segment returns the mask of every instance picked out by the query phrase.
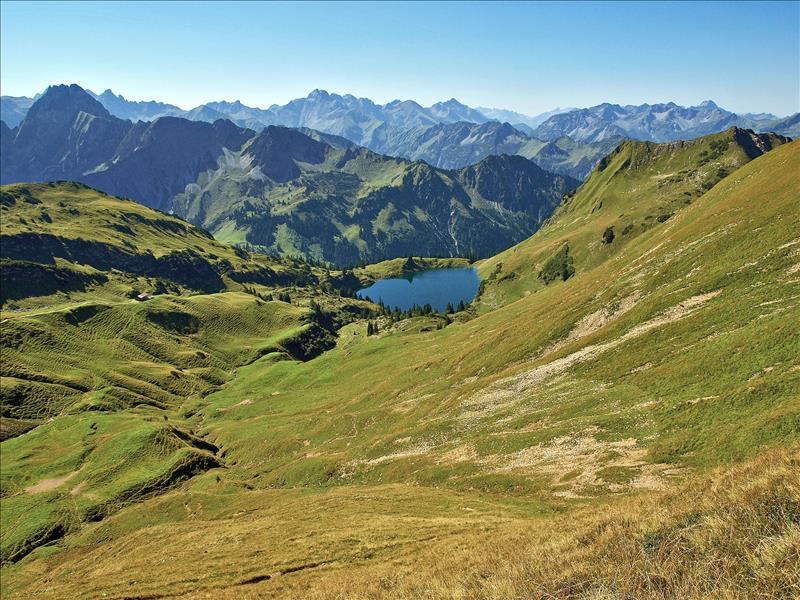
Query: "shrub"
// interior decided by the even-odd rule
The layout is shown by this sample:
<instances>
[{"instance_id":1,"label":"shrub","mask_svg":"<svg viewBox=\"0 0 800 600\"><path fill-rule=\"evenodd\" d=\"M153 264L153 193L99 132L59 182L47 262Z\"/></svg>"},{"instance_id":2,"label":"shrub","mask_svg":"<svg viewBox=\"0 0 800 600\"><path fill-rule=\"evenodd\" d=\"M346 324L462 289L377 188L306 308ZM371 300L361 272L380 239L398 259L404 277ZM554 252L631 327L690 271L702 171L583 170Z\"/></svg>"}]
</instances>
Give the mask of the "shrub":
<instances>
[{"instance_id":1,"label":"shrub","mask_svg":"<svg viewBox=\"0 0 800 600\"><path fill-rule=\"evenodd\" d=\"M560 278L563 282L569 279L575 272L572 258L569 254L569 247L566 242L545 264L539 275L546 285Z\"/></svg>"}]
</instances>

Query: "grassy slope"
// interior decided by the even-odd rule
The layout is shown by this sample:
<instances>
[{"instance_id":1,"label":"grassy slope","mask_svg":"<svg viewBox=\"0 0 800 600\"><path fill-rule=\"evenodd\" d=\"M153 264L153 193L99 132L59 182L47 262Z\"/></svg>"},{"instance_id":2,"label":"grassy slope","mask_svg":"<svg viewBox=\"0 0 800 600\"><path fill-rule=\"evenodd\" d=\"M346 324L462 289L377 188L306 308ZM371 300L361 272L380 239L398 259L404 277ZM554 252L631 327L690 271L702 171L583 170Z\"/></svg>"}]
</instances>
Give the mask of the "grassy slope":
<instances>
[{"instance_id":1,"label":"grassy slope","mask_svg":"<svg viewBox=\"0 0 800 600\"><path fill-rule=\"evenodd\" d=\"M593 246L605 226L565 208L545 231L498 259L518 276L488 283L486 297L503 306L465 323L417 334L387 332L368 339L344 329L339 347L308 363L261 360L239 370L236 378L196 405L197 415L186 417L196 432L220 447L227 467L194 478L183 488L122 510L67 537L61 548L42 548L2 572L7 593L57 597L192 592L211 597L302 591L307 584L328 597L347 589L353 596L419 594L503 597L553 591L563 595L630 593L641 596L766 594L785 589L797 564L796 509L799 491L790 483L797 464L789 451L754 460L765 448L796 445L800 428L798 319L800 219L796 173L800 164L800 143L791 143L745 165L658 225L649 226L600 257ZM624 202L626 211L653 214L679 197L651 193L619 198L616 194L639 184L611 182L593 198L605 207ZM578 273L566 282L542 286L536 264L563 240L568 238ZM747 459L755 463L708 487L703 471ZM695 486L663 496L659 490L685 477L698 477ZM498 563L478 558L483 543L498 553ZM56 477L74 465L36 472L39 477ZM596 515L597 502L610 505L607 519ZM723 581L709 577L712 563ZM652 511L664 497L668 508Z\"/></svg>"},{"instance_id":2,"label":"grassy slope","mask_svg":"<svg viewBox=\"0 0 800 600\"><path fill-rule=\"evenodd\" d=\"M71 307L77 302L118 301L132 290L153 292L162 283L169 292L183 294L201 291L242 291L245 286L259 288L298 285L319 285L324 287L342 274L318 269L290 260L275 260L263 255L249 253L218 242L205 232L176 217L150 209L138 203L110 196L80 184L57 181L57 183L3 185L1 203L3 247L1 256L6 260L34 260L62 273L83 275L88 284L70 289L60 286L55 291L42 284L39 289L27 290L22 299L7 294L13 301L4 308L33 309ZM103 281L89 281L92 276L104 276ZM19 285L19 281L11 280L7 285Z\"/></svg>"},{"instance_id":3,"label":"grassy slope","mask_svg":"<svg viewBox=\"0 0 800 600\"><path fill-rule=\"evenodd\" d=\"M125 505L162 492L189 477L222 463L214 446L195 437L190 417L196 402L228 381L237 368L259 359L284 360L306 353L324 333L313 321L308 295L337 318L348 318L340 310L365 307L366 303L325 295L325 282L336 276L305 265L237 252L174 217L70 183L3 186L3 253L11 252L20 236L39 235L26 245L31 257L45 262L25 264L104 276L79 290L63 291L32 287L33 295L7 303L0 314L3 355L0 383L2 439L12 438L35 426L28 434L2 444L3 533L0 554L3 560L20 558L33 547L81 527L81 523L107 516ZM222 275L223 292L204 295L171 280L172 270L147 276L124 270L144 257L162 256L189 248ZM267 273L282 291L290 290L294 303L268 300L273 287L262 283L239 284L233 279L251 271ZM40 239L55 239L53 246L70 249L50 264L38 253ZM125 295L132 289L150 290L156 280L170 290L141 303ZM24 284L24 274L3 282L14 287ZM120 269L103 268L108 255ZM313 287L288 288L293 282Z\"/></svg>"},{"instance_id":4,"label":"grassy slope","mask_svg":"<svg viewBox=\"0 0 800 600\"><path fill-rule=\"evenodd\" d=\"M751 160L737 139L737 129L730 130L690 141L666 144L626 141L596 167L592 175L567 202L563 203L540 232L512 248L482 262L481 275L487 279L487 293L483 299L486 307L496 306L518 298L525 292L534 291L543 286L539 274L546 260L566 243L578 271L585 272L612 258L641 234L660 226L683 208L690 205L723 178ZM610 227L614 232L614 242L605 245L602 240L604 231ZM779 138L771 137L773 143L780 144Z\"/></svg>"}]
</instances>

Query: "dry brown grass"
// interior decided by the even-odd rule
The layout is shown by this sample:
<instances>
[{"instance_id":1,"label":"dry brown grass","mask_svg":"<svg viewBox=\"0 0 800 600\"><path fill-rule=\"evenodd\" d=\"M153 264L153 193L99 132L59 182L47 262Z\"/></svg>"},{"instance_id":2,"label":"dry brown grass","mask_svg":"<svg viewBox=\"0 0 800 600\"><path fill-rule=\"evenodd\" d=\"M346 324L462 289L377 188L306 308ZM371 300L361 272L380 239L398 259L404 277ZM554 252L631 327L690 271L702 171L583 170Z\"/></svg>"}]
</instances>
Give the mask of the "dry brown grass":
<instances>
[{"instance_id":1,"label":"dry brown grass","mask_svg":"<svg viewBox=\"0 0 800 600\"><path fill-rule=\"evenodd\" d=\"M595 503L556 518L533 522L523 530L518 523L485 536L478 533L432 543L422 551L387 563L321 567L251 585L189 596L193 598L254 598L270 596L349 599L354 598L544 599L591 598L671 599L678 598L800 598L800 447L790 451L772 451L745 465L692 480L679 489Z\"/></svg>"}]
</instances>

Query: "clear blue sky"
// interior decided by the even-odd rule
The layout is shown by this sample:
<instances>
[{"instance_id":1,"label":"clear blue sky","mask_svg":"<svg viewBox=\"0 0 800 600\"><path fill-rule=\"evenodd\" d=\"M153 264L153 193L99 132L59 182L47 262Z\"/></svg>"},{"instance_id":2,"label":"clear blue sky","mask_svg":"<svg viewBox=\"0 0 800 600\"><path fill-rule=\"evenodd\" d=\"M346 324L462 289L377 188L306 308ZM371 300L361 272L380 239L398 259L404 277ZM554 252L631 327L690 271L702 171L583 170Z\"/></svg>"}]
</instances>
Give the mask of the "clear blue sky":
<instances>
[{"instance_id":1,"label":"clear blue sky","mask_svg":"<svg viewBox=\"0 0 800 600\"><path fill-rule=\"evenodd\" d=\"M225 99L262 107L304 96L314 88L369 97L378 102L411 98L426 104L453 97L471 105L496 106L533 114L561 106L587 106L603 102L633 103L669 101L693 105L707 98L738 112L770 111L782 115L800 111L800 2L630 3L301 3L90 3L1 2L0 92L5 95L31 95L54 83L78 83L97 92L109 88L131 99L158 99L189 108L206 101Z\"/></svg>"}]
</instances>

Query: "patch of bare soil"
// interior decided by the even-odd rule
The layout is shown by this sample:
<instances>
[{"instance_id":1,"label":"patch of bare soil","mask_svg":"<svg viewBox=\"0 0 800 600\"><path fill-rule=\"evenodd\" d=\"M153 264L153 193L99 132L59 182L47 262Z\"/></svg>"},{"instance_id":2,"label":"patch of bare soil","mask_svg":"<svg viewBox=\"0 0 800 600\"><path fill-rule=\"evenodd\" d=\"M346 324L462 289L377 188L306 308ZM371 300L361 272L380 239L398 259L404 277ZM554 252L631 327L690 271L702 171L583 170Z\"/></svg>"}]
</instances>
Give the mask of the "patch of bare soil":
<instances>
[{"instance_id":1,"label":"patch of bare soil","mask_svg":"<svg viewBox=\"0 0 800 600\"><path fill-rule=\"evenodd\" d=\"M651 330L687 317L721 292L720 290L704 294L693 296L671 307L649 320L634 327L621 336L606 342L589 345L565 356L504 378L496 382L486 389L466 400L465 404L471 406L485 406L500 405L525 394L545 381L562 373L575 364L591 359Z\"/></svg>"},{"instance_id":2,"label":"patch of bare soil","mask_svg":"<svg viewBox=\"0 0 800 600\"><path fill-rule=\"evenodd\" d=\"M64 484L78 474L78 470L60 477L44 479L35 484L25 488L25 492L32 494L48 492L57 488Z\"/></svg>"},{"instance_id":3,"label":"patch of bare soil","mask_svg":"<svg viewBox=\"0 0 800 600\"><path fill-rule=\"evenodd\" d=\"M573 498L602 489L617 491L633 488L652 489L661 489L667 486L670 477L678 474L678 470L669 465L646 463L647 449L639 445L638 441L632 438L613 441L598 440L594 435L600 431L594 427L574 435L562 436L545 443L521 450L513 454L487 456L482 462L497 472L517 471L547 475L553 480L555 490L554 495ZM620 468L631 471L631 479L624 483L609 481L603 478L603 469Z\"/></svg>"},{"instance_id":4,"label":"patch of bare soil","mask_svg":"<svg viewBox=\"0 0 800 600\"><path fill-rule=\"evenodd\" d=\"M615 320L629 311L638 303L642 296L640 290L635 290L634 292L617 303L603 307L579 320L567 336L548 347L540 355L545 356L558 350L582 338L586 337L599 330L609 323Z\"/></svg>"}]
</instances>

